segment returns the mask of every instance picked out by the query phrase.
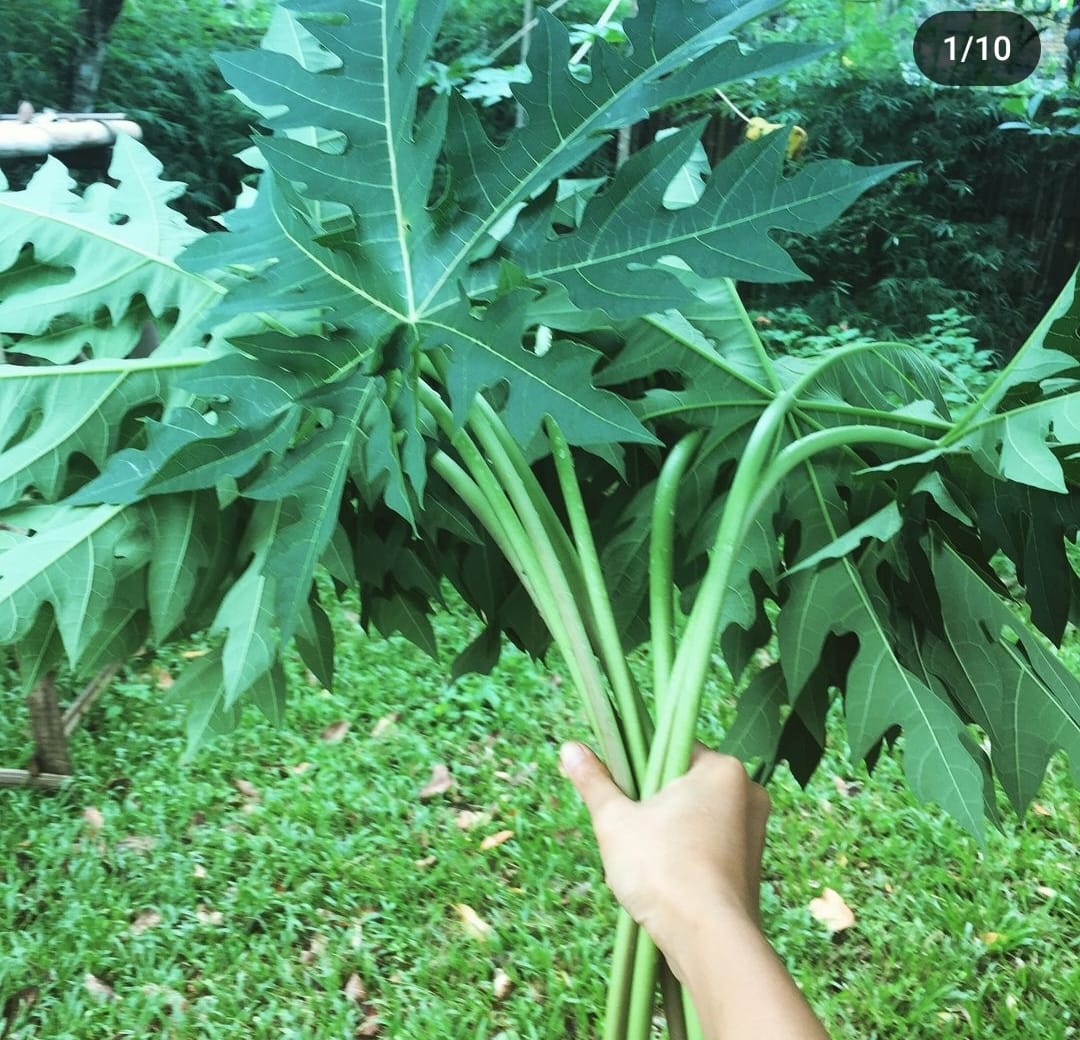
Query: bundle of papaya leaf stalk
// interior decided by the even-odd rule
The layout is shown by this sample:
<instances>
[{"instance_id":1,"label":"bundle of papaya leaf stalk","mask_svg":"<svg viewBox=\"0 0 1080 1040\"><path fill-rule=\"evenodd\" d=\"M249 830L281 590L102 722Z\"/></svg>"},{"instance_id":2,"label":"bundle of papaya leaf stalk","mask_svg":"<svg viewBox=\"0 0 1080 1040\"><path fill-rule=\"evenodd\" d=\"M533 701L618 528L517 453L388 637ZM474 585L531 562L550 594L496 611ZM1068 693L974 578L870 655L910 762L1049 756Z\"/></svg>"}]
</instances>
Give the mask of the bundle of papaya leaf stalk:
<instances>
[{"instance_id":1,"label":"bundle of papaya leaf stalk","mask_svg":"<svg viewBox=\"0 0 1080 1040\"><path fill-rule=\"evenodd\" d=\"M1063 748L1080 774L1080 689L1052 652L1080 600L1065 548L1078 531L1080 311L1073 284L982 395L955 409L931 360L898 342L841 347L814 358L770 358L735 295L734 279L779 283L803 277L772 232L814 232L899 168L788 162L782 133L744 143L710 170L694 122L636 152L607 179L572 176L620 130L660 108L737 80L774 74L821 52L795 43L748 49L733 35L773 0L640 0L619 47L599 41L574 65L566 28L542 11L529 48L529 81L513 87L522 125L495 143L462 97L419 88L446 3L418 0L407 17L393 0L292 0L279 8L260 50L219 58L225 78L258 115L257 182L213 235L192 230L167 204L181 190L138 143L117 141L108 183L79 192L51 159L22 192L0 191L0 342L34 363L0 366L0 645L14 648L27 688L64 661L83 674L157 643L209 628L214 649L189 665L175 689L190 700L191 745L234 723L245 700L280 719L287 699L281 655L293 641L311 672L332 687L334 647L315 572L359 590L364 625L435 649L429 617L448 581L483 621L483 631L454 663L454 674L493 668L504 636L536 655L558 648L617 781L631 796L648 796L687 768L709 664L717 645L738 685L738 717L725 746L765 773L781 760L805 780L823 755L826 713L839 698L853 755L871 760L901 728L910 786L980 836L995 812L995 777L1020 813L1034 796L1050 756ZM648 938L624 915L616 937L605 1035L611 1040L647 1038L659 978L672 1037L696 1035L697 1026ZM652 655L652 689L639 689L625 661L644 642ZM150 322L161 343L149 358L128 357ZM779 659L760 669L754 651L776 638Z\"/></svg>"}]
</instances>

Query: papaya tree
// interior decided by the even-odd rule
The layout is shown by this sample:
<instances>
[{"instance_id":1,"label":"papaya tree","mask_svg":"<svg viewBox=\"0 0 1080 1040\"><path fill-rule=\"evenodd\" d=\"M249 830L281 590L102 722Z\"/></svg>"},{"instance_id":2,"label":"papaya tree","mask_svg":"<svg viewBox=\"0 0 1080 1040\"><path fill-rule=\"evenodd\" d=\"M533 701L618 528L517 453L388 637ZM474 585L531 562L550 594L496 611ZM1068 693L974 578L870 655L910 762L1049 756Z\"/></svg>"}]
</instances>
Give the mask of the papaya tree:
<instances>
[{"instance_id":1,"label":"papaya tree","mask_svg":"<svg viewBox=\"0 0 1080 1040\"><path fill-rule=\"evenodd\" d=\"M287 701L282 656L291 643L320 682L333 686L334 643L316 576L324 568L338 593L358 589L364 626L436 649L429 618L449 585L479 617L482 631L452 664L454 674L494 668L504 636L538 657L557 647L616 780L632 796L647 796L687 768L709 667L718 649L737 683L738 713L725 746L766 776L782 760L804 781L822 758L829 707L840 701L852 755L871 761L902 731L909 784L980 838L1000 784L1018 813L1033 799L1051 755L1063 749L1080 775L1080 689L1053 653L1080 601L1066 547L1078 534L1077 461L1080 442L1080 306L1072 285L986 390L957 410L941 392L946 374L901 342L848 345L813 358L771 358L738 300L733 281L783 282L803 277L771 232L813 233L901 166L862 168L840 161L788 164L783 133L748 141L710 169L697 150L702 123L690 123L637 152L606 179L573 175L622 128L673 102L813 59L821 50L795 43L746 50L732 34L775 0L641 0L619 48L600 41L574 66L566 27L542 11L529 48L529 81L513 86L523 124L495 142L465 99L419 89L444 1L288 0L256 52L221 56L220 68L262 125L249 158L263 172L214 234L195 232L167 204L181 190L138 143L117 141L109 182L77 192L59 163L48 161L23 191L0 191L0 334L31 363L0 368L0 644L12 648L27 689L60 664L88 673L154 643L208 629L213 650L189 665L174 689L189 700L191 746L233 724L246 701L279 720ZM658 976L673 1037L698 1030L649 939L624 915L616 935L605 1036L643 1040L649 1033ZM626 654L647 644L651 688L636 683ZM160 340L150 357L129 357L149 322ZM777 661L760 668L754 652L776 639Z\"/></svg>"}]
</instances>

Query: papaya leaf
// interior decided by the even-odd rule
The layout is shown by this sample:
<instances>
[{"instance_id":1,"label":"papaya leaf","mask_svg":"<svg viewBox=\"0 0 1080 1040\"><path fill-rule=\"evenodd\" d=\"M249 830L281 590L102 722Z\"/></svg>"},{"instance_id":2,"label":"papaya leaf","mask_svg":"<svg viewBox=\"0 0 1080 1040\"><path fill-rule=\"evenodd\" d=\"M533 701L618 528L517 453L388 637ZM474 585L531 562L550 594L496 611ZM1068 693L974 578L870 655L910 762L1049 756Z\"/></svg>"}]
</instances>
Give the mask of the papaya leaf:
<instances>
[{"instance_id":1,"label":"papaya leaf","mask_svg":"<svg viewBox=\"0 0 1080 1040\"><path fill-rule=\"evenodd\" d=\"M161 318L176 311L171 332L163 337L159 357L195 344L193 324L222 293L212 281L180 270L174 261L183 248L201 235L166 204L183 191L183 185L159 180L162 165L136 140L122 135L115 142L109 175L118 184L96 183L78 196L64 165L50 157L21 192L0 191L0 272L13 267L24 249L32 248L35 263L22 271L0 301L0 331L19 337L20 350L60 363L73 360L81 348L88 348L94 357L123 357L135 347L141 333L141 322L123 322L137 296L147 304L149 315Z\"/></svg>"},{"instance_id":2,"label":"papaya leaf","mask_svg":"<svg viewBox=\"0 0 1080 1040\"><path fill-rule=\"evenodd\" d=\"M690 294L680 279L659 261L674 254L699 275L766 282L793 281L804 277L785 250L769 237L773 228L809 233L829 224L862 193L910 164L863 169L839 162L814 164L790 179L780 176L786 145L780 134L744 144L714 168L697 203L671 212L662 202L669 185L691 156L703 126L697 124L635 153L620 169L609 188L588 202L579 229L548 242L530 257L512 256L529 275L562 284L578 307L599 306L616 319L665 310L689 302Z\"/></svg>"},{"instance_id":3,"label":"papaya leaf","mask_svg":"<svg viewBox=\"0 0 1080 1040\"><path fill-rule=\"evenodd\" d=\"M589 393L588 354L560 347L539 359L522 343L531 324L526 295L513 295L475 316L459 293L463 283L474 300L498 292L500 256L478 264L496 228L604 142L603 134L665 103L701 92L703 85L804 61L812 51L787 45L745 55L729 40L730 31L772 4L752 2L676 3L680 18L671 23L650 0L626 28L632 52L618 55L605 43L594 46L588 83L559 64L570 52L566 29L543 11L531 53L531 81L514 88L527 122L498 148L487 139L465 102L438 96L418 119L422 63L442 16L443 4L432 3L423 18L402 19L396 3L350 4L339 2L287 5L304 36L318 41L323 58L309 61L309 50L282 44L275 29L274 50L221 58L224 76L261 111L274 136L259 141L267 166L256 203L226 218L231 234L210 237L186 251L185 267L219 273L231 291L218 310L218 319L253 309L283 313L316 307L351 341L380 342L408 327L422 351L449 348L447 379L459 421L477 391L506 384L512 403L504 411L517 439L526 443L557 403L559 426L575 445L649 438L614 396L597 390L584 408L581 395ZM677 134L678 146L632 159L609 188L586 205L582 227L525 254L509 254L528 281L551 286L571 278L566 259L574 249L588 248L591 256L571 296L577 309L639 315L655 309L656 300L639 292L634 305L616 304L603 284L648 267L650 284L671 283L665 304L693 302L695 296L659 263L666 255L699 247L696 258L714 267L717 256L768 253L779 273L787 257L768 237L773 226L812 229L893 171L831 167L786 181L779 176L783 156L767 145L760 161L774 183L771 204L733 190L750 155L715 173L701 203L675 214L662 208L663 191L681 166L680 149L694 147L693 130ZM314 202L348 207L356 227L327 239L311 207ZM633 233L625 243L605 238L601 229L615 208ZM319 146L296 135L314 126L342 135L343 147ZM430 205L442 150L452 172L444 201ZM338 343L338 374L362 361ZM415 377L406 365L406 388Z\"/></svg>"},{"instance_id":4,"label":"papaya leaf","mask_svg":"<svg viewBox=\"0 0 1080 1040\"><path fill-rule=\"evenodd\" d=\"M266 563L266 573L274 579L277 594L276 613L282 641L286 642L291 638L308 596L319 560L331 539L340 507L344 486L362 429L364 413L372 406L377 390L375 380L352 381L336 389L333 397L332 422L300 445L274 471L263 474L243 491L246 497L272 502L287 499L296 505L296 515L282 529L281 535L270 542ZM324 405L332 402L328 394L321 398Z\"/></svg>"},{"instance_id":5,"label":"papaya leaf","mask_svg":"<svg viewBox=\"0 0 1080 1040\"><path fill-rule=\"evenodd\" d=\"M475 639L463 650L459 653L452 664L450 673L451 681L455 681L459 678L469 673L489 674L496 665L500 656L500 638L498 629L486 626Z\"/></svg>"},{"instance_id":6,"label":"papaya leaf","mask_svg":"<svg viewBox=\"0 0 1080 1040\"><path fill-rule=\"evenodd\" d=\"M205 493L156 496L146 504L149 538L156 549L150 559L146 580L148 601L154 638L159 643L164 643L168 636L183 624L201 581L206 583L213 572L214 548L226 541L230 532L226 517Z\"/></svg>"},{"instance_id":7,"label":"papaya leaf","mask_svg":"<svg viewBox=\"0 0 1080 1040\"><path fill-rule=\"evenodd\" d=\"M981 841L984 831L984 808L989 799L990 774L981 752L968 733L948 697L933 689L900 662L891 643L887 608L880 591L846 559L798 576L792 583L791 597L779 616L778 631L781 664L792 696L797 697L821 654L827 634L854 634L860 643L847 678L846 723L853 756L861 759L894 724L902 725L906 736L904 769L914 794L926 801L936 801ZM833 605L828 613L819 607L826 602Z\"/></svg>"},{"instance_id":8,"label":"papaya leaf","mask_svg":"<svg viewBox=\"0 0 1080 1040\"><path fill-rule=\"evenodd\" d=\"M902 518L895 502L891 502L837 538L829 545L803 558L799 563L785 571L785 577L790 577L801 570L813 567L826 559L837 559L847 555L867 538L871 537L886 541L898 533L902 526Z\"/></svg>"},{"instance_id":9,"label":"papaya leaf","mask_svg":"<svg viewBox=\"0 0 1080 1040\"><path fill-rule=\"evenodd\" d=\"M79 668L95 641L111 629L109 611L120 599L117 589L125 576L148 562L152 550L136 511L110 506L72 508L37 505L6 512L4 523L27 532L12 540L0 553L0 644L17 645L46 605L50 608L71 667Z\"/></svg>"},{"instance_id":10,"label":"papaya leaf","mask_svg":"<svg viewBox=\"0 0 1080 1040\"><path fill-rule=\"evenodd\" d=\"M187 720L188 741L184 759L190 761L209 735L216 732L226 732L235 726L240 716L240 706L235 704L229 707L224 705L225 691L223 677L222 648L217 646L187 666L170 690L170 700L190 703Z\"/></svg>"},{"instance_id":11,"label":"papaya leaf","mask_svg":"<svg viewBox=\"0 0 1080 1040\"><path fill-rule=\"evenodd\" d=\"M1068 754L1074 777L1080 782L1080 698L1073 678L1032 632L1027 632L998 596L954 549L938 544L933 555L933 570L942 590L954 598L962 608L947 613L945 638L934 642L927 659L928 668L947 680L959 701L988 735L994 769L1017 812L1022 814L1036 795L1052 753L1061 749Z\"/></svg>"},{"instance_id":12,"label":"papaya leaf","mask_svg":"<svg viewBox=\"0 0 1080 1040\"><path fill-rule=\"evenodd\" d=\"M249 564L225 594L210 630L211 636L226 632L221 657L222 694L221 707L226 710L231 709L245 692L270 669L276 660L280 639L279 629L275 625L275 579L266 573L266 556L281 523L283 510L281 503L267 503L256 509L241 545L241 559L251 555Z\"/></svg>"},{"instance_id":13,"label":"papaya leaf","mask_svg":"<svg viewBox=\"0 0 1080 1040\"><path fill-rule=\"evenodd\" d=\"M719 750L738 757L745 761L761 761L774 762L777 758L783 728L782 712L790 703L783 672L778 663L772 663L758 673L741 692L735 721L729 729Z\"/></svg>"},{"instance_id":14,"label":"papaya leaf","mask_svg":"<svg viewBox=\"0 0 1080 1040\"><path fill-rule=\"evenodd\" d=\"M564 429L573 429L576 441L593 445L617 441L655 441L618 396L591 388L591 370L598 357L579 346L557 341L541 359L522 347L527 297L523 292L501 297L481 320L472 317L466 303L445 316L443 323L427 323L426 334L435 337L436 343L450 347L448 388L457 418L461 422L479 390L505 380L511 390L505 410L507 427L519 443L527 443L536 430L538 416L549 415Z\"/></svg>"},{"instance_id":15,"label":"papaya leaf","mask_svg":"<svg viewBox=\"0 0 1080 1040\"><path fill-rule=\"evenodd\" d=\"M286 677L280 660L276 660L269 670L258 679L251 688L250 695L255 706L275 725L281 725L284 720L288 689Z\"/></svg>"},{"instance_id":16,"label":"papaya leaf","mask_svg":"<svg viewBox=\"0 0 1080 1040\"><path fill-rule=\"evenodd\" d=\"M313 588L306 610L301 610L296 639L298 650L305 664L326 689L333 690L334 674L334 653L335 641L330 621L319 600L317 589Z\"/></svg>"},{"instance_id":17,"label":"papaya leaf","mask_svg":"<svg viewBox=\"0 0 1080 1040\"><path fill-rule=\"evenodd\" d=\"M167 361L152 359L126 362L92 361L80 365L49 367L0 366L0 413L5 417L0 433L0 507L17 503L24 492L32 488L50 500L61 498L68 483L69 464L74 454L83 456L102 469L120 444L122 431L130 417L160 409L174 374L202 361L201 350L196 361L189 356Z\"/></svg>"}]
</instances>

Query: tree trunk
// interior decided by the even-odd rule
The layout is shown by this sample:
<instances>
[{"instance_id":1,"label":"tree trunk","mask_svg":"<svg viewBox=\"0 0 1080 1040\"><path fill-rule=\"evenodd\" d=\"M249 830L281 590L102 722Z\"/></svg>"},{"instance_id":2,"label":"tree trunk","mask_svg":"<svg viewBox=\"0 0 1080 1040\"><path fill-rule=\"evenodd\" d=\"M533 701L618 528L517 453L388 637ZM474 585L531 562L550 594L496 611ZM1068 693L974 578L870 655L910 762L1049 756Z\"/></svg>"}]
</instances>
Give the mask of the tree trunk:
<instances>
[{"instance_id":1,"label":"tree trunk","mask_svg":"<svg viewBox=\"0 0 1080 1040\"><path fill-rule=\"evenodd\" d=\"M122 8L123 0L79 0L78 43L74 61L71 95L71 111L84 112L93 110L105 61L109 34Z\"/></svg>"},{"instance_id":2,"label":"tree trunk","mask_svg":"<svg viewBox=\"0 0 1080 1040\"><path fill-rule=\"evenodd\" d=\"M71 775L72 764L63 725L63 717L59 708L58 697L53 674L49 673L34 689L27 698L32 731L35 745L35 756L30 772L63 775Z\"/></svg>"}]
</instances>

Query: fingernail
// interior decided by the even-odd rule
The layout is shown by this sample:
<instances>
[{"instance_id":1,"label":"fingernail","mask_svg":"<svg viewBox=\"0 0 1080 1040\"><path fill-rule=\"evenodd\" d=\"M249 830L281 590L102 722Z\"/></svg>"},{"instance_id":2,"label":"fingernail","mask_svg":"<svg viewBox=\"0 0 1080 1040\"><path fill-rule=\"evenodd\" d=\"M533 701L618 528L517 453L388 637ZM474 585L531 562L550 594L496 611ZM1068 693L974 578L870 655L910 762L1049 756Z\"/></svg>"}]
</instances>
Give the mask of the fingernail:
<instances>
[{"instance_id":1,"label":"fingernail","mask_svg":"<svg viewBox=\"0 0 1080 1040\"><path fill-rule=\"evenodd\" d=\"M581 744L576 742L567 742L562 745L560 752L560 760L564 773L571 774L576 771L584 762L586 758L585 750Z\"/></svg>"}]
</instances>

